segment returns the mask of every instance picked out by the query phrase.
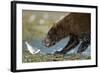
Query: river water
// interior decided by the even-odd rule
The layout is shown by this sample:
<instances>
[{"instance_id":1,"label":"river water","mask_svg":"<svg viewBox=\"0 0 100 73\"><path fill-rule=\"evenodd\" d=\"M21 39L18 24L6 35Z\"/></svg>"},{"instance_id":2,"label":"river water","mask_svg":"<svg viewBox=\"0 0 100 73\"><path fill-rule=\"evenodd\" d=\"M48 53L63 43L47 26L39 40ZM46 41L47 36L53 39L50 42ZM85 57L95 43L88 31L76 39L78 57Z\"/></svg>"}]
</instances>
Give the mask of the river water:
<instances>
[{"instance_id":1,"label":"river water","mask_svg":"<svg viewBox=\"0 0 100 73\"><path fill-rule=\"evenodd\" d=\"M68 37L66 38L65 38L60 41L53 46L49 47L49 48L44 46L42 42L42 39L37 39L35 38L28 42L31 46L36 48L39 49L40 49L40 53L43 54L52 54L56 51L59 51L63 49L61 48L64 48L68 42L69 41L69 37ZM77 54L77 50L80 45L80 44L75 47L75 48L68 52L68 54L72 53ZM87 49L87 50L84 51L83 54L86 55L90 56L91 54L90 45ZM27 49L26 44L25 46L25 41L23 41L23 49ZM81 42L80 41L80 43L81 43Z\"/></svg>"}]
</instances>

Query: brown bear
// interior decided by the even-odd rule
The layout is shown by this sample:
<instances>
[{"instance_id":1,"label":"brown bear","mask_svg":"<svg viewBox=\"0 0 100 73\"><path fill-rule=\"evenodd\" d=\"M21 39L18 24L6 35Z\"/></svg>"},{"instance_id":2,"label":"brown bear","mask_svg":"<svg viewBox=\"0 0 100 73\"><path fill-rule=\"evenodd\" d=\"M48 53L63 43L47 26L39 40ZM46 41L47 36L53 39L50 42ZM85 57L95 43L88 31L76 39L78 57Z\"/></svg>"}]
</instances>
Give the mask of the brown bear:
<instances>
[{"instance_id":1,"label":"brown bear","mask_svg":"<svg viewBox=\"0 0 100 73\"><path fill-rule=\"evenodd\" d=\"M49 47L54 45L59 41L64 38L69 36L70 38L69 42L68 43L63 49L64 50L62 50L58 52L59 51L55 52L58 53L64 54L71 50L71 49L75 47L79 44L80 40L80 35L83 35L84 33L88 36L90 36L91 30L91 25L90 27L91 23L91 14L89 13L70 13L64 17L60 20L58 22L54 23L54 27L53 25L50 30L48 32L44 40L44 43L46 47ZM90 37L86 38L84 37L83 39L85 38L85 39L89 39L84 42L85 41L83 41L78 51L78 52L82 52L87 48L90 43Z\"/></svg>"}]
</instances>

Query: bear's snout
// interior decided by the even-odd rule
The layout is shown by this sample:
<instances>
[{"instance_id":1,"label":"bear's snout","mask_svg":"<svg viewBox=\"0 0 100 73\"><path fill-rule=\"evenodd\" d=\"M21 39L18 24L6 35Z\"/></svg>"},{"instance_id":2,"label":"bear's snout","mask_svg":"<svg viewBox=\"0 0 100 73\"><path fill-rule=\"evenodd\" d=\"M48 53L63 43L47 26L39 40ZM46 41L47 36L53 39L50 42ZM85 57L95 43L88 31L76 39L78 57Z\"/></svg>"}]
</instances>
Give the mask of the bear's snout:
<instances>
[{"instance_id":1,"label":"bear's snout","mask_svg":"<svg viewBox=\"0 0 100 73\"><path fill-rule=\"evenodd\" d=\"M45 37L47 38L44 38L43 42L44 46L49 47L51 42L49 38Z\"/></svg>"},{"instance_id":2,"label":"bear's snout","mask_svg":"<svg viewBox=\"0 0 100 73\"><path fill-rule=\"evenodd\" d=\"M45 38L44 38L43 42L44 46L49 47L55 45L55 41L53 41L49 38L47 37Z\"/></svg>"}]
</instances>

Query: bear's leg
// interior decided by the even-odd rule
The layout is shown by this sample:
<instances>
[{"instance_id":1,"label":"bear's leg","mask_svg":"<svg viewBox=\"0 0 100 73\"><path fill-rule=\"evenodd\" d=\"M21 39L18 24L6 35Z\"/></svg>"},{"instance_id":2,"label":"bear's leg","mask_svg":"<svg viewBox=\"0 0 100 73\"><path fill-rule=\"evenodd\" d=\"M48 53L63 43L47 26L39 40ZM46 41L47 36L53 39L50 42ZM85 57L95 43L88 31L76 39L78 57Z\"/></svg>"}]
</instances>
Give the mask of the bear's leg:
<instances>
[{"instance_id":1,"label":"bear's leg","mask_svg":"<svg viewBox=\"0 0 100 73\"><path fill-rule=\"evenodd\" d=\"M81 53L80 54L85 51L90 44L89 42L85 41L83 41L79 47L77 53Z\"/></svg>"},{"instance_id":2,"label":"bear's leg","mask_svg":"<svg viewBox=\"0 0 100 73\"><path fill-rule=\"evenodd\" d=\"M83 33L82 36L84 38L79 38L83 41L82 42L78 49L77 53L81 53L80 54L85 51L90 44L90 33Z\"/></svg>"},{"instance_id":3,"label":"bear's leg","mask_svg":"<svg viewBox=\"0 0 100 73\"><path fill-rule=\"evenodd\" d=\"M71 36L69 41L67 45L66 44L65 48L60 51L57 51L54 53L59 54L65 54L73 48L77 46L79 43L79 39L75 36Z\"/></svg>"}]
</instances>

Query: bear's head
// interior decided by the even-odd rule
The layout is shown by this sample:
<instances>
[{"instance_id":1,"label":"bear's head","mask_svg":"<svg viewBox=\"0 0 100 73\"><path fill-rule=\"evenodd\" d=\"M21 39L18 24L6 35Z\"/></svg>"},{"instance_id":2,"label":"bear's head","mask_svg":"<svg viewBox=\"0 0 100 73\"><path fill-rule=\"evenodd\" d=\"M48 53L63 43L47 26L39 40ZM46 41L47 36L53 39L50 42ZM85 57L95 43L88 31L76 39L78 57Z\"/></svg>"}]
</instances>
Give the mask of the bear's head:
<instances>
[{"instance_id":1,"label":"bear's head","mask_svg":"<svg viewBox=\"0 0 100 73\"><path fill-rule=\"evenodd\" d=\"M65 24L55 24L54 26L51 27L51 29L48 32L42 43L43 42L45 46L48 47L55 45L57 42L60 41L62 38L66 37L68 35L68 32L67 31L68 30L68 27L65 26ZM65 27L66 27L66 28ZM66 29L67 29L67 30Z\"/></svg>"},{"instance_id":2,"label":"bear's head","mask_svg":"<svg viewBox=\"0 0 100 73\"><path fill-rule=\"evenodd\" d=\"M54 24L48 32L44 40L44 42L43 42L46 47L49 47L54 45L59 41L64 38L68 36L70 32L70 25L71 23L70 18L71 18L69 14L66 15L60 19L56 22Z\"/></svg>"},{"instance_id":3,"label":"bear's head","mask_svg":"<svg viewBox=\"0 0 100 73\"><path fill-rule=\"evenodd\" d=\"M49 46L55 45L55 44L57 41L57 31L53 26L48 32L44 40L44 43L46 47L51 47Z\"/></svg>"}]
</instances>

